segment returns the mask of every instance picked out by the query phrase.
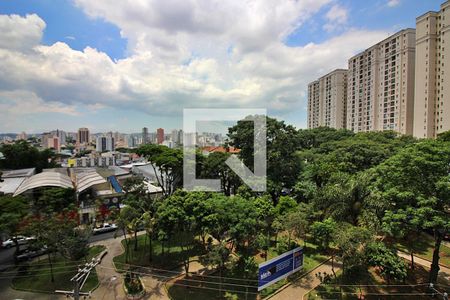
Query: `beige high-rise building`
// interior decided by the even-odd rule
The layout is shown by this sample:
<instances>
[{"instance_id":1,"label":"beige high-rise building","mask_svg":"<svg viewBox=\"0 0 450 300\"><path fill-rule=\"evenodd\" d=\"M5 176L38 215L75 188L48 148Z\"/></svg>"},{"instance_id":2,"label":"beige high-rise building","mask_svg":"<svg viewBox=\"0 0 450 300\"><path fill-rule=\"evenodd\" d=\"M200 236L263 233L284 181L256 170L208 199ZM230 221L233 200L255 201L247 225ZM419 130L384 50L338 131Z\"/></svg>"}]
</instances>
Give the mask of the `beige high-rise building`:
<instances>
[{"instance_id":1,"label":"beige high-rise building","mask_svg":"<svg viewBox=\"0 0 450 300\"><path fill-rule=\"evenodd\" d=\"M415 58L415 29L404 29L349 59L347 111L347 128L356 132L391 130L404 134L413 134L414 88Z\"/></svg>"},{"instance_id":2,"label":"beige high-rise building","mask_svg":"<svg viewBox=\"0 0 450 300\"><path fill-rule=\"evenodd\" d=\"M87 144L90 142L90 138L89 129L87 128L79 128L77 136L77 143L80 144Z\"/></svg>"},{"instance_id":3,"label":"beige high-rise building","mask_svg":"<svg viewBox=\"0 0 450 300\"><path fill-rule=\"evenodd\" d=\"M414 121L414 136L420 138L431 138L436 137L439 133L450 130L450 1L447 1L441 5L439 12L431 11L420 16L416 20L416 71L415 75L416 79L415 94Z\"/></svg>"},{"instance_id":4,"label":"beige high-rise building","mask_svg":"<svg viewBox=\"0 0 450 300\"><path fill-rule=\"evenodd\" d=\"M314 128L322 126L332 127L338 129L345 128L346 122L346 115L347 81L347 70L340 69L336 69L308 85L308 128Z\"/></svg>"}]
</instances>

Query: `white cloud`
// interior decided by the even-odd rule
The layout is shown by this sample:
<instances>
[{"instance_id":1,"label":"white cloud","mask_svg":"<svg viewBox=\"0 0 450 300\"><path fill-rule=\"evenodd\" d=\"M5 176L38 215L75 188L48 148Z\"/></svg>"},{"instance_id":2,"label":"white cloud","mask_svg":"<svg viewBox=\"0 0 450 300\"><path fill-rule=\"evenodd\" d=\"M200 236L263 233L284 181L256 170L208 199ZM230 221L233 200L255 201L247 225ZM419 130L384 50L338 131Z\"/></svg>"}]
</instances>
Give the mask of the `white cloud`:
<instances>
[{"instance_id":1,"label":"white cloud","mask_svg":"<svg viewBox=\"0 0 450 300\"><path fill-rule=\"evenodd\" d=\"M78 116L79 113L74 106L68 105L55 101L45 101L32 92L20 90L13 91L0 91L0 111L6 115L11 115L16 116L20 115L22 116L39 113L54 113Z\"/></svg>"},{"instance_id":2,"label":"white cloud","mask_svg":"<svg viewBox=\"0 0 450 300\"><path fill-rule=\"evenodd\" d=\"M399 0L388 0L387 2L387 6L390 7L395 7L399 5L401 1Z\"/></svg>"},{"instance_id":3,"label":"white cloud","mask_svg":"<svg viewBox=\"0 0 450 300\"><path fill-rule=\"evenodd\" d=\"M347 9L343 7L338 4L334 4L328 11L325 16L328 22L324 25L324 29L328 31L332 31L346 24L348 19L348 13Z\"/></svg>"},{"instance_id":4,"label":"white cloud","mask_svg":"<svg viewBox=\"0 0 450 300\"><path fill-rule=\"evenodd\" d=\"M9 49L17 49L19 50L30 49L34 46L40 43L46 24L40 17L34 14L23 17L16 15L0 15L0 48Z\"/></svg>"},{"instance_id":5,"label":"white cloud","mask_svg":"<svg viewBox=\"0 0 450 300\"><path fill-rule=\"evenodd\" d=\"M38 100L43 108L69 114L77 113L76 106L92 110L108 107L133 109L155 115L179 113L183 107L266 107L274 113L281 114L304 108L305 92L308 82L334 68L346 66L348 57L386 37L386 33L377 31L350 30L320 44L311 43L300 47L287 47L283 41L287 35L329 2L328 0L280 1L183 1L171 6L165 2L133 1L132 5L125 0L109 6L105 0L91 1L77 0L78 4L92 17L100 17L119 26L122 35L129 40L129 57L114 61L104 53L89 47L81 51L72 49L65 43L59 42L49 46L26 43L14 48L3 46L0 40L0 73L9 75L0 77L0 104L28 102L35 106ZM343 23L342 11L329 19L334 22ZM31 17L11 19L20 24ZM8 110L13 114L21 113L9 106ZM40 38L45 27L43 22L40 34L34 34ZM27 21L29 28L34 28L35 24ZM32 95L29 100L22 95Z\"/></svg>"}]
</instances>

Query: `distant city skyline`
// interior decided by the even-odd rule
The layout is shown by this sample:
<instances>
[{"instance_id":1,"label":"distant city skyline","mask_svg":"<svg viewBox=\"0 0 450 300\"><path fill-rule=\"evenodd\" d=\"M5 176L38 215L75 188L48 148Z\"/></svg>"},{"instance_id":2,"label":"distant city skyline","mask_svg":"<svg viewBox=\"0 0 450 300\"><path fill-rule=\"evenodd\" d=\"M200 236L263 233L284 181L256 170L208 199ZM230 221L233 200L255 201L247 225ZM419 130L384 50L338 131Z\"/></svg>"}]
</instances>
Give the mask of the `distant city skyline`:
<instances>
[{"instance_id":1,"label":"distant city skyline","mask_svg":"<svg viewBox=\"0 0 450 300\"><path fill-rule=\"evenodd\" d=\"M128 133L137 132L145 126L152 130L161 127L169 130L182 127L181 114L183 108L240 108L267 108L270 115L282 119L298 128L307 128L307 83L336 68L345 67L348 58L402 28L414 27L416 17L426 11L438 9L443 0L378 0L369 2L344 0L309 0L266 2L225 1L211 5L195 1L171 6L169 10L159 0L143 6L138 3L131 9L126 1L117 3L113 6L107 1L65 0L54 2L32 0L28 1L4 1L0 3L0 69L5 76L0 77L0 132L22 132L39 133L55 128L73 132L78 127L86 127L95 132L120 131Z\"/></svg>"}]
</instances>

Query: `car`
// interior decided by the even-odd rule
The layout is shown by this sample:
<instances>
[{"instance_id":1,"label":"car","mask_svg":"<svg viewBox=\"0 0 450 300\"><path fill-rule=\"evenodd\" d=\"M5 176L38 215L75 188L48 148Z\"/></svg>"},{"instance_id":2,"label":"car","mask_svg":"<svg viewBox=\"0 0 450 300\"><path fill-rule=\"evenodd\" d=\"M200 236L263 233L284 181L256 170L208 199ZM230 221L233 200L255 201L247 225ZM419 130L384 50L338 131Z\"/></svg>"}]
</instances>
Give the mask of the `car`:
<instances>
[{"instance_id":1,"label":"car","mask_svg":"<svg viewBox=\"0 0 450 300\"><path fill-rule=\"evenodd\" d=\"M117 225L115 224L110 224L106 223L99 227L93 229L93 234L98 234L102 233L111 232L117 230Z\"/></svg>"},{"instance_id":2,"label":"car","mask_svg":"<svg viewBox=\"0 0 450 300\"><path fill-rule=\"evenodd\" d=\"M17 261L26 261L31 259L45 254L48 253L49 249L45 246L43 248L37 249L27 249L21 252L22 253L16 256Z\"/></svg>"},{"instance_id":3,"label":"car","mask_svg":"<svg viewBox=\"0 0 450 300\"><path fill-rule=\"evenodd\" d=\"M34 239L33 237L17 236L16 238L19 245L23 245L28 243L30 241ZM11 238L3 242L2 243L2 247L5 248L10 248L16 245L13 238Z\"/></svg>"}]
</instances>

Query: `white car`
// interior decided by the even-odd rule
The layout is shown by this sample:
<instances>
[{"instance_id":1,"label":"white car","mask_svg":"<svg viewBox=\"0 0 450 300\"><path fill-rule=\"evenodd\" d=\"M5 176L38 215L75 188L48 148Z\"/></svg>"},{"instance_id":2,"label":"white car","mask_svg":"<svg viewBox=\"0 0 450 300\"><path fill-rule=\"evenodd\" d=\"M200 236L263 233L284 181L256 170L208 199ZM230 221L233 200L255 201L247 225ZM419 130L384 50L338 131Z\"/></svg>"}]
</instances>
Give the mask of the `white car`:
<instances>
[{"instance_id":1,"label":"white car","mask_svg":"<svg viewBox=\"0 0 450 300\"><path fill-rule=\"evenodd\" d=\"M117 230L117 225L115 224L110 224L106 223L99 227L93 229L93 234L98 234L102 233L109 232Z\"/></svg>"},{"instance_id":2,"label":"white car","mask_svg":"<svg viewBox=\"0 0 450 300\"><path fill-rule=\"evenodd\" d=\"M30 241L34 239L33 237L17 236L16 238L19 245L27 244ZM5 248L10 248L14 246L15 246L14 240L11 238L2 243L2 247Z\"/></svg>"}]
</instances>

